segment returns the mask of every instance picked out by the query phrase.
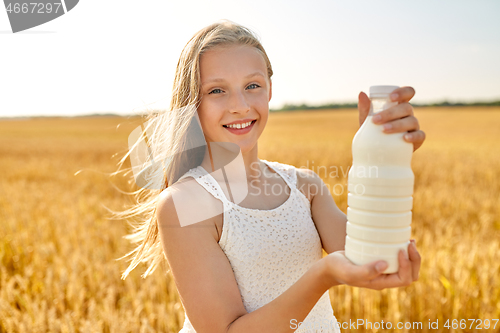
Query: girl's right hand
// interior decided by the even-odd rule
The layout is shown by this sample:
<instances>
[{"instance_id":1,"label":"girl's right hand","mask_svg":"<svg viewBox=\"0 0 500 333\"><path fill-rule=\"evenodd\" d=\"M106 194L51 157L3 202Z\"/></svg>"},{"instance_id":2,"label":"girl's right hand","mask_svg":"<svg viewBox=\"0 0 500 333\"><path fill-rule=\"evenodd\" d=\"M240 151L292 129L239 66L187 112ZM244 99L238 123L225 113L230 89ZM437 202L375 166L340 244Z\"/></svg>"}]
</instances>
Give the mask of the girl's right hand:
<instances>
[{"instance_id":1,"label":"girl's right hand","mask_svg":"<svg viewBox=\"0 0 500 333\"><path fill-rule=\"evenodd\" d=\"M391 274L385 274L381 273L389 266L386 261L377 261L367 264L358 266L354 264L345 256L344 251L339 251L331 253L324 258L326 267L326 274L330 285L344 284L352 286L379 290L390 288L408 286L414 281L418 280L421 258L416 248L415 241L411 240L408 249L409 259L407 259L403 251L399 251L399 272Z\"/></svg>"}]
</instances>

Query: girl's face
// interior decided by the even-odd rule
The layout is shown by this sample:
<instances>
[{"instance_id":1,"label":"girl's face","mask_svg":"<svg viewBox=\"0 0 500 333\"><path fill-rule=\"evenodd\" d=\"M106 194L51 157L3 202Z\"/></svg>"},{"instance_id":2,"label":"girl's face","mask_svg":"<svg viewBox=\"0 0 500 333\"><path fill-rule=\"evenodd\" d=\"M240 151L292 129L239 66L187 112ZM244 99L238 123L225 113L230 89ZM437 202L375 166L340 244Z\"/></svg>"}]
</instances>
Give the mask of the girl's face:
<instances>
[{"instance_id":1,"label":"girl's face","mask_svg":"<svg viewBox=\"0 0 500 333\"><path fill-rule=\"evenodd\" d=\"M267 122L269 110L269 102L272 96L271 83L267 76L267 68L263 57L255 47L239 45L237 46L217 47L206 52L200 58L201 92L201 102L198 110L198 114L207 142L230 142L238 144L243 154L254 148ZM240 128L228 128L227 124L240 124ZM243 129L249 122L250 126Z\"/></svg>"}]
</instances>

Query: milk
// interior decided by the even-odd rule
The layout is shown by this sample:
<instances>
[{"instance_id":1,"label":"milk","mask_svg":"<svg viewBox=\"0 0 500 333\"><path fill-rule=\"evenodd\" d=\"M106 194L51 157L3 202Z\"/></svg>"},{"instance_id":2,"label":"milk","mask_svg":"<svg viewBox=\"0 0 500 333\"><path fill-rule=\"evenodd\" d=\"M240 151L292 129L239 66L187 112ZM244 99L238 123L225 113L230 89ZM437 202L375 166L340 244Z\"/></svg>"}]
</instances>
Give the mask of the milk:
<instances>
[{"instance_id":1,"label":"milk","mask_svg":"<svg viewBox=\"0 0 500 333\"><path fill-rule=\"evenodd\" d=\"M414 175L411 169L411 161L414 145L403 140L404 133L384 133L382 125L374 124L372 120L373 116L384 109L397 105L397 102L390 102L389 95L398 86L372 86L370 90L371 108L368 116L354 137L352 145L353 164L348 175L348 187L347 232L345 250L345 254L354 264L361 265L379 260L386 260L390 266L383 272L387 274L397 272L399 268L398 253L400 249L404 250L406 257L411 233L411 216Z\"/></svg>"}]
</instances>

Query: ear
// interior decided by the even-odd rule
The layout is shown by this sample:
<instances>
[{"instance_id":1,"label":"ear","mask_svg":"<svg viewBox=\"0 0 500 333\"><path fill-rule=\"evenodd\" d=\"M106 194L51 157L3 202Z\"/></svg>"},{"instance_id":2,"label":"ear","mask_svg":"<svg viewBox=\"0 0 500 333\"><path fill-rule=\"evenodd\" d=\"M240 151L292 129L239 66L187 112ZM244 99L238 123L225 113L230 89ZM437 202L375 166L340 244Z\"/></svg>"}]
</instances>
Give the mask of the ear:
<instances>
[{"instance_id":1,"label":"ear","mask_svg":"<svg viewBox=\"0 0 500 333\"><path fill-rule=\"evenodd\" d=\"M269 80L269 101L271 100L272 96L272 82L270 78Z\"/></svg>"}]
</instances>

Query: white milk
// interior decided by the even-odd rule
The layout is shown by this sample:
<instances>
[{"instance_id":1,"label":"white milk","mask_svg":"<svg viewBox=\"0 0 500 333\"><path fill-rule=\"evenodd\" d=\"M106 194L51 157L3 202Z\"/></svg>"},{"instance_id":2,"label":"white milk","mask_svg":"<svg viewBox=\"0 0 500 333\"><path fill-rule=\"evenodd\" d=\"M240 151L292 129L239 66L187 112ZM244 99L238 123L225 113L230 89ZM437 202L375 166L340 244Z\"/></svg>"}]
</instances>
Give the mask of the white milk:
<instances>
[{"instance_id":1,"label":"white milk","mask_svg":"<svg viewBox=\"0 0 500 333\"><path fill-rule=\"evenodd\" d=\"M376 113L398 104L390 101L389 95L398 86L371 86L370 91L370 98L372 102L372 107L368 116L354 137L352 145L353 164L348 174L348 186L347 233L345 249L346 256L355 264L361 265L378 260L386 260L390 266L383 272L387 274L397 272L399 268L398 251L403 248L407 257L407 249L411 235L411 216L414 175L411 169L411 161L414 145L403 140L404 133L387 134L383 132L383 127L373 123L372 118Z\"/></svg>"}]
</instances>

